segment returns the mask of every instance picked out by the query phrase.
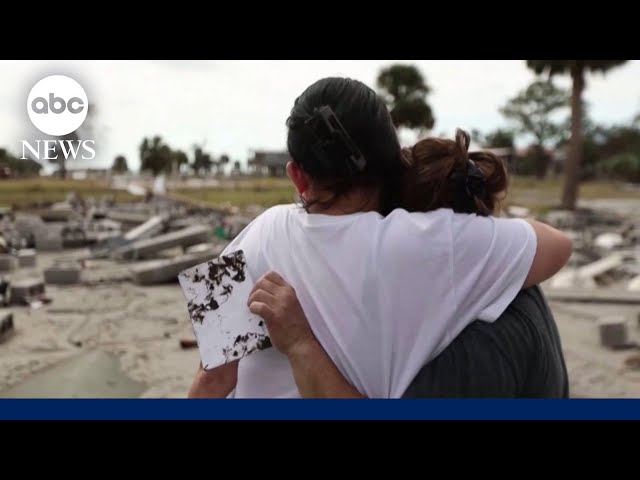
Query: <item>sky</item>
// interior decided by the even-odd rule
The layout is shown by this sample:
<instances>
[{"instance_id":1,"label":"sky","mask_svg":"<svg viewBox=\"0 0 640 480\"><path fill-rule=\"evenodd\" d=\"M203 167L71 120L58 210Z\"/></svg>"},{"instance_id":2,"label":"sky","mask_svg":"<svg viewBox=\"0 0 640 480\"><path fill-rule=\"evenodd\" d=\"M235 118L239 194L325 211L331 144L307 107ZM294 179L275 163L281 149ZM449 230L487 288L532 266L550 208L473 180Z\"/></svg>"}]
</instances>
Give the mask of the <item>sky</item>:
<instances>
[{"instance_id":1,"label":"sky","mask_svg":"<svg viewBox=\"0 0 640 480\"><path fill-rule=\"evenodd\" d=\"M123 154L132 168L139 167L138 147L144 137L159 135L173 148L185 150L191 158L194 143L205 144L205 149L216 156L225 154L244 163L254 149L284 150L286 139L285 121L296 97L314 81L327 76L346 76L358 79L374 88L376 77L381 68L395 63L412 64L419 68L432 90L428 98L437 121L432 133L450 135L459 127L487 132L508 125L497 109L536 78L522 60L435 60L431 61L373 60L203 61L192 60L118 61L5 61L0 61L0 146L19 156L22 151L21 141L34 132L26 111L27 96L35 83L46 75L61 74L71 76L84 87L90 104L95 108L91 138L95 140L96 158L89 163L71 162L68 168L109 167L117 155ZM585 98L590 103L590 115L596 123L606 125L628 122L640 111L640 61L630 61L604 76L595 74L588 77ZM566 77L559 77L556 84L569 88L570 80ZM411 138L405 135L402 140L407 143Z\"/></svg>"}]
</instances>

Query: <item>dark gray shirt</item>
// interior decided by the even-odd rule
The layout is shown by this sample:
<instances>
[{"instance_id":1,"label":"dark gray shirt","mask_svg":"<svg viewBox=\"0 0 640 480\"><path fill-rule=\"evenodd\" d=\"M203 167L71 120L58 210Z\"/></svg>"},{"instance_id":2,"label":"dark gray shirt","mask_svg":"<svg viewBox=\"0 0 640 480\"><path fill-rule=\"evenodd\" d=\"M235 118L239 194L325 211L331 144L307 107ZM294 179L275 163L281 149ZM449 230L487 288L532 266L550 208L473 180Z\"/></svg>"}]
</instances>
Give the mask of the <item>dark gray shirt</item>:
<instances>
[{"instance_id":1,"label":"dark gray shirt","mask_svg":"<svg viewBox=\"0 0 640 480\"><path fill-rule=\"evenodd\" d=\"M477 321L468 326L444 351L421 370L405 393L404 398L453 398L457 397L474 398L569 398L568 377L559 334L553 315L539 287L535 287L520 292L504 313L493 323Z\"/></svg>"}]
</instances>

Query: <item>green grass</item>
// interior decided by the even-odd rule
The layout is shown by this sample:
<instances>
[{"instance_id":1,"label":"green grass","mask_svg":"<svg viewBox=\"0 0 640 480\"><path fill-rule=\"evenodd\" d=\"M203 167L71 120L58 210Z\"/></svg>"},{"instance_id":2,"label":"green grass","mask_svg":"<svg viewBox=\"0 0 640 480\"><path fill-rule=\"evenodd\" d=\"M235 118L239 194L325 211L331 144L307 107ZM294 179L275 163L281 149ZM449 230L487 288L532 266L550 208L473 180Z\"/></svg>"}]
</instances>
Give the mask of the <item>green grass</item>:
<instances>
[{"instance_id":1,"label":"green grass","mask_svg":"<svg viewBox=\"0 0 640 480\"><path fill-rule=\"evenodd\" d=\"M529 177L511 177L507 200L507 204L520 205L532 209L538 213L542 213L560 205L563 182L562 178L539 180ZM581 182L579 189L579 199L628 198L640 198L639 192L625 188L621 182L598 181Z\"/></svg>"},{"instance_id":2,"label":"green grass","mask_svg":"<svg viewBox=\"0 0 640 480\"><path fill-rule=\"evenodd\" d=\"M247 179L235 182L228 182L224 186L213 188L191 189L180 190L176 192L192 199L217 204L231 203L240 207L252 204L259 204L265 206L292 202L295 198L295 193L288 179L267 178L263 179ZM511 177L507 204L521 205L539 211L545 211L560 204L562 185L562 178L547 179L542 181L529 177ZM584 199L603 198L638 198L638 192L624 189L621 183L598 181L596 182L583 182L580 187L580 198Z\"/></svg>"},{"instance_id":3,"label":"green grass","mask_svg":"<svg viewBox=\"0 0 640 480\"><path fill-rule=\"evenodd\" d=\"M180 195L194 200L218 205L231 204L242 208L254 204L268 207L277 204L290 203L296 200L295 192L288 178L252 178L239 180L226 180L221 186L195 189L181 189L174 192ZM39 202L54 202L64 200L67 194L72 191L85 197L94 196L112 195L117 202L129 201L136 198L126 192L111 189L96 181L64 180L48 178L19 180L0 180L0 206L22 206ZM551 179L540 181L533 178L519 177L512 177L507 204L522 205L538 212L550 209L559 204L562 187L562 179ZM604 198L638 198L638 192L625 189L620 183L599 181L582 183L580 189L580 199Z\"/></svg>"},{"instance_id":4,"label":"green grass","mask_svg":"<svg viewBox=\"0 0 640 480\"><path fill-rule=\"evenodd\" d=\"M127 201L137 198L124 191L111 189L99 182L94 181L66 180L47 178L36 178L32 179L22 179L0 180L0 206L8 207L12 206L23 207L31 204L43 202L44 203L63 201L69 192L74 192L84 197L112 196L117 203Z\"/></svg>"},{"instance_id":5,"label":"green grass","mask_svg":"<svg viewBox=\"0 0 640 480\"><path fill-rule=\"evenodd\" d=\"M194 200L220 205L229 203L242 208L251 205L261 205L267 207L275 205L294 202L297 198L291 182L287 179L266 178L264 179L251 179L227 183L220 187L193 189L181 189L174 192Z\"/></svg>"}]
</instances>

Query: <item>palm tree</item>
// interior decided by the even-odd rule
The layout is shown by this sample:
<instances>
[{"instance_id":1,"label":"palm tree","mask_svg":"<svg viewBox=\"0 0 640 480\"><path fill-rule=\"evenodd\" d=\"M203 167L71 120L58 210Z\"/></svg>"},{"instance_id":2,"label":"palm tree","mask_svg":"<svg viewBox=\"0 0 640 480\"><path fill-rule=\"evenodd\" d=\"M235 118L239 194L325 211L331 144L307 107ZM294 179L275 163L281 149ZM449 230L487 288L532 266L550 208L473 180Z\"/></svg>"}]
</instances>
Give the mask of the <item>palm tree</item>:
<instances>
[{"instance_id":1,"label":"palm tree","mask_svg":"<svg viewBox=\"0 0 640 480\"><path fill-rule=\"evenodd\" d=\"M582 96L585 86L585 72L599 72L603 73L626 62L626 60L527 60L527 66L538 74L548 73L549 77L558 74L569 73L572 79L571 110L571 133L568 157L565 164L565 181L562 196L562 207L571 210L575 209L577 200L581 165L583 153Z\"/></svg>"},{"instance_id":2,"label":"palm tree","mask_svg":"<svg viewBox=\"0 0 640 480\"><path fill-rule=\"evenodd\" d=\"M382 70L379 75L377 81L378 88L382 90L382 95L389 106L392 119L396 128L405 127L422 131L432 129L435 123L433 112L426 99L431 90L422 74L414 65L393 65Z\"/></svg>"}]
</instances>

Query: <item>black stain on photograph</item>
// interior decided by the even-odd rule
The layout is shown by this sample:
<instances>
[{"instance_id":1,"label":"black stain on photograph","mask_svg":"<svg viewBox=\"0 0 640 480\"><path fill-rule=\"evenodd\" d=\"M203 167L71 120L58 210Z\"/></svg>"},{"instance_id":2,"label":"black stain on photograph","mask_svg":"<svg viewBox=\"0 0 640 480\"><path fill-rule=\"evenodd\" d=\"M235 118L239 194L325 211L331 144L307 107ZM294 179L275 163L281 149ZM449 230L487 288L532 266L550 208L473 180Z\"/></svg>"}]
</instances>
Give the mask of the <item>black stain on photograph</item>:
<instances>
[{"instance_id":1,"label":"black stain on photograph","mask_svg":"<svg viewBox=\"0 0 640 480\"><path fill-rule=\"evenodd\" d=\"M188 310L193 322L203 324L208 312L215 311L231 298L235 285L246 281L246 260L242 250L219 257L183 274L184 278L193 284L204 285L206 293L204 297L200 296L196 299L191 299L188 303ZM225 331L223 335L228 335L227 347L221 349L226 362L241 358L255 351L270 348L272 345L267 333L250 332L232 337L230 331ZM263 320L259 319L257 324L263 331L265 327ZM220 314L216 320L221 321ZM249 318L249 322L253 321L253 318Z\"/></svg>"},{"instance_id":2,"label":"black stain on photograph","mask_svg":"<svg viewBox=\"0 0 640 480\"><path fill-rule=\"evenodd\" d=\"M244 254L241 250L228 255L223 256L206 263L205 267L207 271L206 273L197 268L191 273L184 273L185 277L194 283L200 283L204 281L207 291L204 303L198 303L193 300L188 302L188 310L193 321L202 324L206 313L217 309L230 298L234 286L232 282L240 283L245 281L246 277L245 273L246 265Z\"/></svg>"}]
</instances>

